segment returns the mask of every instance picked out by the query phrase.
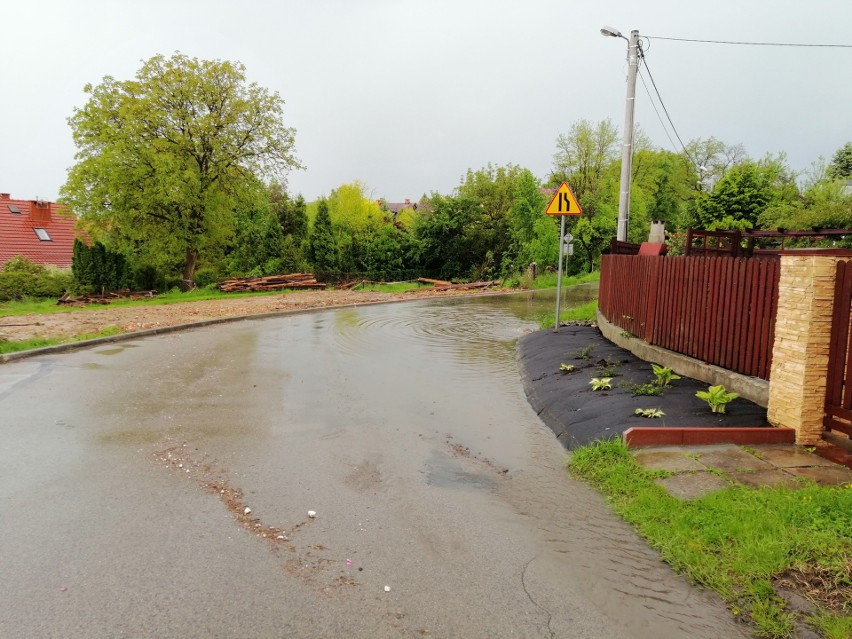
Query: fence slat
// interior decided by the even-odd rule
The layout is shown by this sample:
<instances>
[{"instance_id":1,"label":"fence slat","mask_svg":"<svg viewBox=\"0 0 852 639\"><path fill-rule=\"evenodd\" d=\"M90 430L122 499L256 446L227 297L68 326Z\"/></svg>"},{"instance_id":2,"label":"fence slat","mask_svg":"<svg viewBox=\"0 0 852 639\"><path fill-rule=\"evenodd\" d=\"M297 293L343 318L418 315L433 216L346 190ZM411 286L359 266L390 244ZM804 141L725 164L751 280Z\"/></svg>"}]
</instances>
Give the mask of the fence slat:
<instances>
[{"instance_id":1,"label":"fence slat","mask_svg":"<svg viewBox=\"0 0 852 639\"><path fill-rule=\"evenodd\" d=\"M612 323L654 344L745 374L768 379L774 335L779 271L777 259L686 256L666 257L650 256L608 255L603 257L599 305L602 314Z\"/></svg>"}]
</instances>

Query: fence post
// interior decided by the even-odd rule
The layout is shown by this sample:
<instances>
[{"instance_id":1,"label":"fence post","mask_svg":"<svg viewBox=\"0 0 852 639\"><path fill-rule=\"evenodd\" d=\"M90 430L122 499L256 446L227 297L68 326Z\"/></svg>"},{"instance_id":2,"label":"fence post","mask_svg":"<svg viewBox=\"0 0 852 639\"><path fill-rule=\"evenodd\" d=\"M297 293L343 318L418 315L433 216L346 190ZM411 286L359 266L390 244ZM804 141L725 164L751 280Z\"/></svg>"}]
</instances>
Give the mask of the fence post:
<instances>
[{"instance_id":1,"label":"fence post","mask_svg":"<svg viewBox=\"0 0 852 639\"><path fill-rule=\"evenodd\" d=\"M842 258L827 256L803 256L783 255L781 261L777 316L770 379L770 387L767 419L775 426L794 428L798 445L816 444L822 437L826 395L826 375L828 366L836 271L836 262Z\"/></svg>"}]
</instances>

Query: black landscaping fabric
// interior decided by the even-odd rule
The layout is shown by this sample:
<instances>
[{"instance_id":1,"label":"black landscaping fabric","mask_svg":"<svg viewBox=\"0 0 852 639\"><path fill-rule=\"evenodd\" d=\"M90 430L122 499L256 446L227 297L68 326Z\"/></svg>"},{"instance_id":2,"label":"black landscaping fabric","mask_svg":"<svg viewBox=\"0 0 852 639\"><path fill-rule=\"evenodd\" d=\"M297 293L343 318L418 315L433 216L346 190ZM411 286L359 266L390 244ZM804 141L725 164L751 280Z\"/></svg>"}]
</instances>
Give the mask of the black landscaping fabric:
<instances>
[{"instance_id":1,"label":"black landscaping fabric","mask_svg":"<svg viewBox=\"0 0 852 639\"><path fill-rule=\"evenodd\" d=\"M524 335L518 342L518 355L523 383L530 404L566 448L571 450L597 439L611 438L634 426L673 427L768 427L766 409L739 397L727 405L725 414L713 414L706 402L694 396L698 390L707 390L709 384L686 377L673 381L661 396L633 396L631 386L650 382L654 380L651 364L606 340L595 326L561 326L557 334L550 329ZM610 391L591 391L590 379L603 377L599 367L608 362L617 362L618 375L612 378ZM666 414L662 417L649 419L633 414L636 408L659 408ZM560 372L561 363L575 366L574 372ZM580 353L591 346L588 360L580 358Z\"/></svg>"}]
</instances>

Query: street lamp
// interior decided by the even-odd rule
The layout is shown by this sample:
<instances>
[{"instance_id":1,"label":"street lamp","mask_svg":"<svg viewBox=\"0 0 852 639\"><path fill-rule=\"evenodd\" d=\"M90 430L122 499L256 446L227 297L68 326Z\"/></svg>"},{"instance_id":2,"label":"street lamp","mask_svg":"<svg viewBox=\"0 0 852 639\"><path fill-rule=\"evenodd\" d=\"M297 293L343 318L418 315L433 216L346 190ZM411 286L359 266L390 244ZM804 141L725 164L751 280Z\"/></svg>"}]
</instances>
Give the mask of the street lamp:
<instances>
[{"instance_id":1,"label":"street lamp","mask_svg":"<svg viewBox=\"0 0 852 639\"><path fill-rule=\"evenodd\" d=\"M629 221L630 195L633 148L633 132L636 78L638 68L639 40L639 30L632 30L629 38L625 37L621 32L611 27L605 26L599 30L602 35L609 37L618 37L628 41L628 73L625 112L624 135L621 171L617 234L617 241L627 241Z\"/></svg>"}]
</instances>

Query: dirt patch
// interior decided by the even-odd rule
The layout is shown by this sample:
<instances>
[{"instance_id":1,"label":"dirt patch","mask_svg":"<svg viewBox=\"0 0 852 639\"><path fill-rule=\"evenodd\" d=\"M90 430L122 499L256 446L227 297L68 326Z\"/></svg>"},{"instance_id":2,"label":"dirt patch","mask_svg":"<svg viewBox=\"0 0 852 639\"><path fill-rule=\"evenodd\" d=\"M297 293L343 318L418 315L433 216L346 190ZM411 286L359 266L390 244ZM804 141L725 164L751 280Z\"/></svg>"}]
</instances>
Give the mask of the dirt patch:
<instances>
[{"instance_id":1,"label":"dirt patch","mask_svg":"<svg viewBox=\"0 0 852 639\"><path fill-rule=\"evenodd\" d=\"M95 334L116 326L120 332L127 333L218 319L321 308L450 296L483 294L479 292L450 290L441 292L425 288L404 293L386 293L344 290L321 290L290 292L272 296L241 297L179 303L166 305L148 304L140 306L74 309L50 314L34 314L14 316L0 316L0 340L17 341L35 338L71 338L87 334Z\"/></svg>"},{"instance_id":2,"label":"dirt patch","mask_svg":"<svg viewBox=\"0 0 852 639\"><path fill-rule=\"evenodd\" d=\"M775 588L793 610L800 613L809 614L815 613L818 607L839 614L847 614L852 600L852 559L846 565L842 578L823 568L811 565L785 572L774 581Z\"/></svg>"}]
</instances>

